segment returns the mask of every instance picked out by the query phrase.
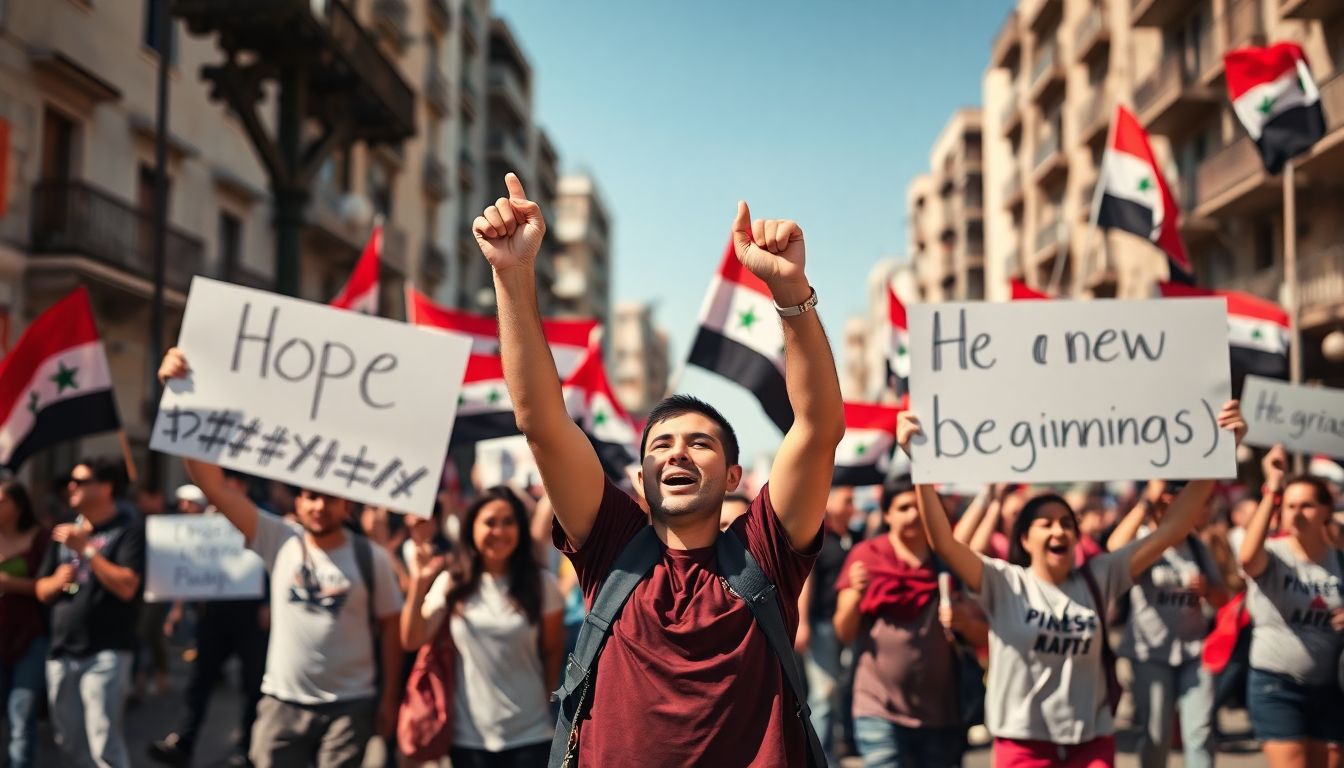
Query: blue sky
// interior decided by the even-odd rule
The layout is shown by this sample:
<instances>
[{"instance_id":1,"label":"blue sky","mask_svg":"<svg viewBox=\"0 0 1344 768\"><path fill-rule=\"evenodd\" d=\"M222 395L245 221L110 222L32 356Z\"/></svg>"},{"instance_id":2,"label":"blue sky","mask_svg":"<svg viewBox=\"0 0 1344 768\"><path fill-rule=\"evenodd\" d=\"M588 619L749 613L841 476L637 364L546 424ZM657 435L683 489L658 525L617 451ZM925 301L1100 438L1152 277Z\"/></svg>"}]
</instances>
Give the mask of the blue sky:
<instances>
[{"instance_id":1,"label":"blue sky","mask_svg":"<svg viewBox=\"0 0 1344 768\"><path fill-rule=\"evenodd\" d=\"M699 305L725 245L737 199L747 199L755 217L797 219L805 230L809 271L830 337L837 345L845 317L862 311L864 279L877 258L905 255L904 189L912 176L927 169L929 149L945 121L959 107L978 103L992 37L1013 5L1012 0L842 0L824 3L782 0L656 2L603 0L496 0L495 12L508 20L534 68L535 113L558 147L563 171L588 171L595 177L613 219L613 298L656 302L656 319L671 335L674 368L680 368L695 329ZM779 435L749 394L697 369L688 369L678 389L700 395L722 409L738 430L746 461L777 444Z\"/></svg>"}]
</instances>

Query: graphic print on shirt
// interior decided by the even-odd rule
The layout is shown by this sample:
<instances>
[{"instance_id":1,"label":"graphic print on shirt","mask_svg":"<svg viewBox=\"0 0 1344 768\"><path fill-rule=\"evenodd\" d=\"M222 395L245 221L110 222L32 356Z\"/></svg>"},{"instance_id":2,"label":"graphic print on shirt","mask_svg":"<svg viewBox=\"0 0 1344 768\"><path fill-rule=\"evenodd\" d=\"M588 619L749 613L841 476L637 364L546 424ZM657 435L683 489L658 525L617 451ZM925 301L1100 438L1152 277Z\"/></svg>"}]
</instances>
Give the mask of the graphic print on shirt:
<instances>
[{"instance_id":1,"label":"graphic print on shirt","mask_svg":"<svg viewBox=\"0 0 1344 768\"><path fill-rule=\"evenodd\" d=\"M299 565L289 586L289 603L302 603L314 610L325 610L334 617L339 616L349 596L351 583L337 568L317 569L310 563L304 562Z\"/></svg>"},{"instance_id":2,"label":"graphic print on shirt","mask_svg":"<svg viewBox=\"0 0 1344 768\"><path fill-rule=\"evenodd\" d=\"M1341 596L1344 583L1335 578L1319 581L1304 581L1295 574L1289 573L1284 575L1281 586L1282 592L1289 595L1311 596L1308 606L1295 605L1288 618L1289 625L1319 628L1328 628L1331 611L1327 598Z\"/></svg>"},{"instance_id":3,"label":"graphic print on shirt","mask_svg":"<svg viewBox=\"0 0 1344 768\"><path fill-rule=\"evenodd\" d=\"M1032 607L1028 608L1025 619L1027 626L1039 630L1032 648L1035 652L1068 656L1085 655L1089 653L1098 625L1096 612L1074 605L1072 612L1067 606L1060 616Z\"/></svg>"},{"instance_id":4,"label":"graphic print on shirt","mask_svg":"<svg viewBox=\"0 0 1344 768\"><path fill-rule=\"evenodd\" d=\"M1190 607L1197 608L1201 606L1201 596L1187 587L1190 580L1182 570L1166 561L1160 561L1151 567L1148 573L1155 590L1151 603L1157 607Z\"/></svg>"}]
</instances>

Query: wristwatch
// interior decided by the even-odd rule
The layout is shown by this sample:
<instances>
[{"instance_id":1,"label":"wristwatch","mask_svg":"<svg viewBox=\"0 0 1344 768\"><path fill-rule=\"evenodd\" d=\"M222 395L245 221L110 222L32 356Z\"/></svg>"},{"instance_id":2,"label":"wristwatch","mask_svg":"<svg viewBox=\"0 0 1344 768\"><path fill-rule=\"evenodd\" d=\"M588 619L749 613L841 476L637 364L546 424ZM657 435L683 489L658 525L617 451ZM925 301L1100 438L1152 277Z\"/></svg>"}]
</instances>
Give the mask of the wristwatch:
<instances>
[{"instance_id":1,"label":"wristwatch","mask_svg":"<svg viewBox=\"0 0 1344 768\"><path fill-rule=\"evenodd\" d=\"M818 302L818 298L816 293L815 288L811 288L809 297L801 304L788 307L781 307L776 304L776 310L779 316L783 318L799 316L814 309Z\"/></svg>"},{"instance_id":2,"label":"wristwatch","mask_svg":"<svg viewBox=\"0 0 1344 768\"><path fill-rule=\"evenodd\" d=\"M86 545L81 551L82 556L86 561L90 561L95 556L99 554L99 550L91 543Z\"/></svg>"}]
</instances>

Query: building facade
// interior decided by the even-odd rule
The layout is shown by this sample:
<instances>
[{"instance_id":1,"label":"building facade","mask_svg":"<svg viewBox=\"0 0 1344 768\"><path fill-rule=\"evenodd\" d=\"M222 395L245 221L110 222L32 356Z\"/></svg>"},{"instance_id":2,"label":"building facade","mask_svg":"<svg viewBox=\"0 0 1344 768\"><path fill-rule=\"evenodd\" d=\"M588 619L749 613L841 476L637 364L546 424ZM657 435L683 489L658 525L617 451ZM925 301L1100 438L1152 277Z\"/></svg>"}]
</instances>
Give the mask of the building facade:
<instances>
[{"instance_id":1,"label":"building facade","mask_svg":"<svg viewBox=\"0 0 1344 768\"><path fill-rule=\"evenodd\" d=\"M611 223L605 204L591 175L575 174L559 178L555 203L556 215L551 231L555 242L553 291L556 313L597 318L604 326L608 324L610 313Z\"/></svg>"},{"instance_id":2,"label":"building facade","mask_svg":"<svg viewBox=\"0 0 1344 768\"><path fill-rule=\"evenodd\" d=\"M652 407L665 397L668 391L669 377L668 338L666 332L654 323L654 305L641 302L618 302L613 310L608 341L612 388L622 407L637 421L644 421Z\"/></svg>"},{"instance_id":3,"label":"building facade","mask_svg":"<svg viewBox=\"0 0 1344 768\"><path fill-rule=\"evenodd\" d=\"M985 294L985 252L982 115L980 108L967 108L958 111L950 118L934 145L930 159L931 171L912 180L907 191L907 219L910 223L911 240L909 253L920 281L921 294L931 301L983 299Z\"/></svg>"}]
</instances>

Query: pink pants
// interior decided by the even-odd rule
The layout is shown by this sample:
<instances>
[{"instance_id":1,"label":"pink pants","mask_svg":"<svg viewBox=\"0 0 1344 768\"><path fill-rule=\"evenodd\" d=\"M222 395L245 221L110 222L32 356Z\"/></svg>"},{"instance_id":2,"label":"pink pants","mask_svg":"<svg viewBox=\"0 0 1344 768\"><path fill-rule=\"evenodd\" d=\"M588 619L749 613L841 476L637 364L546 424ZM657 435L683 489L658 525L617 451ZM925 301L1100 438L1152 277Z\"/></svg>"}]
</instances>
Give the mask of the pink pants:
<instances>
[{"instance_id":1,"label":"pink pants","mask_svg":"<svg viewBox=\"0 0 1344 768\"><path fill-rule=\"evenodd\" d=\"M1015 740L998 738L994 739L993 768L1113 768L1115 761L1115 744L1113 736L1103 736L1078 745L1062 745L1044 741Z\"/></svg>"}]
</instances>

